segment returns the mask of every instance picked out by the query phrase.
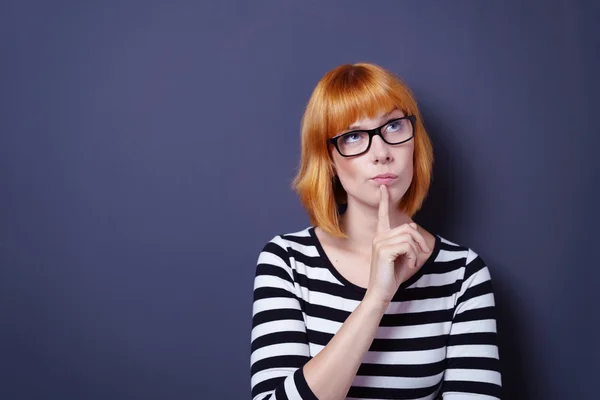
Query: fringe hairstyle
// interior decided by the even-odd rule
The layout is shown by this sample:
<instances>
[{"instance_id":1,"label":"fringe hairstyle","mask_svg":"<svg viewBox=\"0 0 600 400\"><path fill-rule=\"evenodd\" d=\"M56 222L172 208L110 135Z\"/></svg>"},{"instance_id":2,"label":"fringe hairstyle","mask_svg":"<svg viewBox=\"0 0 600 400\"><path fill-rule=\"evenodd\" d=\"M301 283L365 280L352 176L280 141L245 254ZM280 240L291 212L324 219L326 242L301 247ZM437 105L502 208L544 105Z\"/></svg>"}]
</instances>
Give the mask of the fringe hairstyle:
<instances>
[{"instance_id":1,"label":"fringe hairstyle","mask_svg":"<svg viewBox=\"0 0 600 400\"><path fill-rule=\"evenodd\" d=\"M396 108L408 115L416 115L413 162L414 172L412 182L397 207L411 217L421 208L430 186L433 164L433 150L414 97L410 90L399 78L378 65L367 63L341 65L326 73L316 86L308 102L302 119L301 130L301 158L297 174L292 183L292 187L299 196L301 203L308 212L310 223L337 237L347 237L340 226L338 207L347 202L347 195L333 169L331 154L333 147L327 140L347 129L349 125L362 118L372 118L379 114Z\"/></svg>"}]
</instances>

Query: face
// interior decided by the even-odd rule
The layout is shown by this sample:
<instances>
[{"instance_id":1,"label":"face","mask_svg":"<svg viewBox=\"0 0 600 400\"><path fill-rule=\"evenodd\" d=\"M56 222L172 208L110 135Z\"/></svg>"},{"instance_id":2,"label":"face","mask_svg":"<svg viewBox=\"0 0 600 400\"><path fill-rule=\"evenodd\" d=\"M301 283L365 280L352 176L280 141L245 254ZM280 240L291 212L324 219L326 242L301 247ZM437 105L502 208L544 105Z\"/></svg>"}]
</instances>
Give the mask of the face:
<instances>
[{"instance_id":1,"label":"face","mask_svg":"<svg viewBox=\"0 0 600 400\"><path fill-rule=\"evenodd\" d=\"M388 187L390 198L390 203L397 203L403 197L411 183L413 175L413 164L414 138L403 143L395 145L390 145L383 141L380 136L373 136L370 148L367 152L357 156L344 157L332 146L332 157L335 171L343 187L347 193L349 204L356 202L368 205L372 207L378 207L380 192L379 185L384 184ZM403 117L403 111L393 110L392 112L379 115L371 119L361 119L352 124L346 132L364 129L373 129L381 126L393 119ZM345 138L345 146L351 146L360 139L360 135L352 135ZM400 126L391 124L386 127L388 134L391 138ZM383 174L390 174L396 177L379 179L374 177ZM402 120L402 123L411 123L406 120Z\"/></svg>"}]
</instances>

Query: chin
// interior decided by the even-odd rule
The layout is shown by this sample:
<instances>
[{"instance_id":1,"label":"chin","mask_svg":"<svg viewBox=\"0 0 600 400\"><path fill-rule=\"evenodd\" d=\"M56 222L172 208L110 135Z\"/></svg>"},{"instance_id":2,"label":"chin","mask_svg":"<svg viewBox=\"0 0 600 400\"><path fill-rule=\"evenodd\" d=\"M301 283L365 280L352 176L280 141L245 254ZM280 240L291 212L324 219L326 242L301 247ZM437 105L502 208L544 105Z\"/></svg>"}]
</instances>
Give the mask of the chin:
<instances>
[{"instance_id":1,"label":"chin","mask_svg":"<svg viewBox=\"0 0 600 400\"><path fill-rule=\"evenodd\" d=\"M394 184L396 185L387 186L389 198L389 202L390 204L399 202L406 193L406 191L409 189L404 187L400 184ZM375 193L375 200L378 207L379 204L379 193ZM377 192L379 191L379 187L377 187Z\"/></svg>"}]
</instances>

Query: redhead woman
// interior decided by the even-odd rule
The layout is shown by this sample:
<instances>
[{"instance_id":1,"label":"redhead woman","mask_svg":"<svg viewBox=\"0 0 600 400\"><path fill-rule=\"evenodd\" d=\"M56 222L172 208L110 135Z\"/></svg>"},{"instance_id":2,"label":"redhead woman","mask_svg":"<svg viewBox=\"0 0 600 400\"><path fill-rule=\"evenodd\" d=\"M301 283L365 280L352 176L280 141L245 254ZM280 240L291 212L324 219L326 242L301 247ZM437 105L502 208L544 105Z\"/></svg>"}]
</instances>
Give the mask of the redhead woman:
<instances>
[{"instance_id":1,"label":"redhead woman","mask_svg":"<svg viewBox=\"0 0 600 400\"><path fill-rule=\"evenodd\" d=\"M301 161L293 186L308 214L310 225L296 231L276 235L265 245L258 257L255 277L251 345L251 385L253 400L310 399L432 399L463 400L500 398L501 380L496 331L495 301L489 270L483 259L471 248L456 243L415 223L413 217L420 208L430 188L433 160L432 146L414 97L408 87L392 73L377 65L362 63L337 67L325 74L312 93L303 117L301 132Z\"/></svg>"}]
</instances>

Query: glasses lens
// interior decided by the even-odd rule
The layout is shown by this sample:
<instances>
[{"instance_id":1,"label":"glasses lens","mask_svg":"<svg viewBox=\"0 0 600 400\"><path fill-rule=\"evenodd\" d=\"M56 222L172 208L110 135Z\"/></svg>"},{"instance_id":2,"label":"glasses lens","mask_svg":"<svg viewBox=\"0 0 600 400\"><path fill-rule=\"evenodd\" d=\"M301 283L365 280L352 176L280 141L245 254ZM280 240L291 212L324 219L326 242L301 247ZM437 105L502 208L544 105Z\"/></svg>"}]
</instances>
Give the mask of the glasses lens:
<instances>
[{"instance_id":1,"label":"glasses lens","mask_svg":"<svg viewBox=\"0 0 600 400\"><path fill-rule=\"evenodd\" d=\"M341 153L345 156L349 156L358 154L365 151L367 149L369 141L369 136L367 132L362 132L358 131L348 133L338 138L338 147Z\"/></svg>"},{"instance_id":2,"label":"glasses lens","mask_svg":"<svg viewBox=\"0 0 600 400\"><path fill-rule=\"evenodd\" d=\"M382 128L382 134L386 141L391 144L404 142L411 138L413 131L413 127L411 121L407 118L391 122Z\"/></svg>"}]
</instances>

